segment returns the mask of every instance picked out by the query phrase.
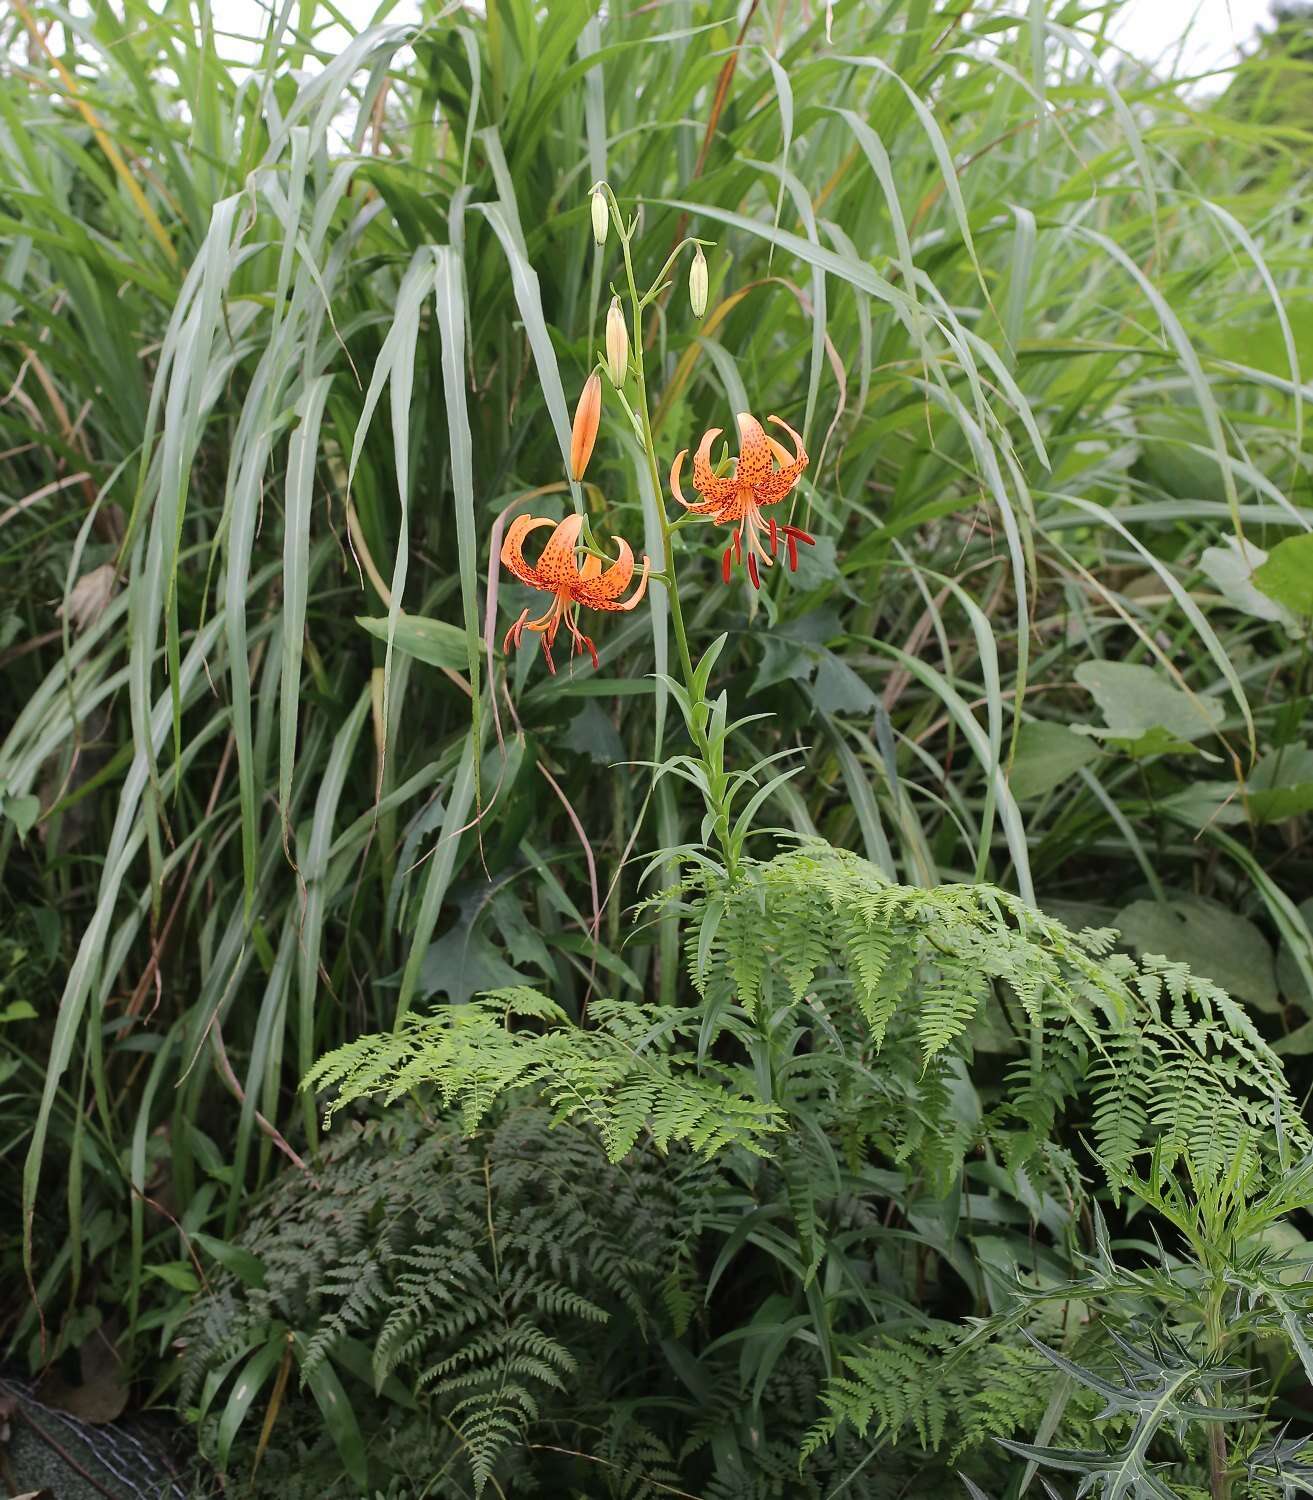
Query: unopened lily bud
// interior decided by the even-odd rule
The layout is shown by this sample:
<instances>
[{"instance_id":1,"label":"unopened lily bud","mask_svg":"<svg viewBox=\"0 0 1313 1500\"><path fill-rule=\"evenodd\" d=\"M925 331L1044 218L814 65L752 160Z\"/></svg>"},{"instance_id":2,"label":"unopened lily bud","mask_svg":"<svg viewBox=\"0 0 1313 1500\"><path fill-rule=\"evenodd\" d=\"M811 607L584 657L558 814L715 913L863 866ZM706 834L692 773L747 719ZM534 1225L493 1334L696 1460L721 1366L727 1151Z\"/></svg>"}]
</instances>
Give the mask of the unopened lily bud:
<instances>
[{"instance_id":1,"label":"unopened lily bud","mask_svg":"<svg viewBox=\"0 0 1313 1500\"><path fill-rule=\"evenodd\" d=\"M700 319L706 311L708 296L708 267L701 246L697 246L689 274L689 293L693 314Z\"/></svg>"},{"instance_id":2,"label":"unopened lily bud","mask_svg":"<svg viewBox=\"0 0 1313 1500\"><path fill-rule=\"evenodd\" d=\"M595 370L585 383L574 417L570 455L570 466L573 479L577 481L582 479L589 463L599 428L602 396L600 376Z\"/></svg>"},{"instance_id":3,"label":"unopened lily bud","mask_svg":"<svg viewBox=\"0 0 1313 1500\"><path fill-rule=\"evenodd\" d=\"M591 200L592 227L596 244L600 247L605 244L609 226L609 209L605 195L600 185L592 191Z\"/></svg>"},{"instance_id":4,"label":"unopened lily bud","mask_svg":"<svg viewBox=\"0 0 1313 1500\"><path fill-rule=\"evenodd\" d=\"M613 298L606 319L605 342L608 374L617 390L622 389L626 379L629 354L629 341L625 319L618 296Z\"/></svg>"}]
</instances>

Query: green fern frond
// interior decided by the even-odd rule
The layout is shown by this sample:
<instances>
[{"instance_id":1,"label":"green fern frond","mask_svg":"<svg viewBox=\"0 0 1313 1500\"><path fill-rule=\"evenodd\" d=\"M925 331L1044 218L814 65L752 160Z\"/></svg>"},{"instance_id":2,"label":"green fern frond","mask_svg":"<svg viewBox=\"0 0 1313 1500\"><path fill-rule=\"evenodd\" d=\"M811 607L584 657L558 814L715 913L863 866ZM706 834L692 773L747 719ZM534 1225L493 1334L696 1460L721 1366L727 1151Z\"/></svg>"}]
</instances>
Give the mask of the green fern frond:
<instances>
[{"instance_id":1,"label":"green fern frond","mask_svg":"<svg viewBox=\"0 0 1313 1500\"><path fill-rule=\"evenodd\" d=\"M698 869L678 891L698 938L705 998L718 1015L733 1003L752 1016L778 973L786 1003L811 1006L839 1036L856 1038L859 1027L876 1053L910 1027L919 1047L924 1084L911 1086L906 1111L892 1126L899 1160L917 1154L933 1179L943 1181L964 1141L923 1126L942 1082L930 1077L929 1062L967 1045L970 1027L993 995L1002 1016L1012 1015L1024 1060L1011 1070L1018 1087L989 1122L1019 1124L1001 1149L1018 1166L1027 1151L1041 1153L1057 1115L1082 1090L1091 1093L1093 1137L1111 1184L1117 1185L1138 1153L1158 1144L1165 1165L1189 1154L1206 1173L1219 1172L1242 1140L1274 1136L1278 1112L1302 1144L1308 1140L1279 1063L1241 1005L1179 964L1108 952L1116 935L1103 928L1076 932L1009 893L988 885L900 886L868 862L814 838L765 862L745 861L731 886ZM889 1054L882 1076L897 1074L896 1060ZM856 1141L850 1124L844 1128L849 1151Z\"/></svg>"},{"instance_id":2,"label":"green fern frond","mask_svg":"<svg viewBox=\"0 0 1313 1500\"><path fill-rule=\"evenodd\" d=\"M409 1016L400 1031L363 1037L323 1057L307 1075L306 1087L337 1089L325 1112L326 1123L348 1102L379 1094L386 1104L424 1085L435 1086L444 1105L458 1109L465 1129L474 1132L503 1093L516 1088L536 1089L552 1106L557 1122L581 1120L596 1127L613 1162L631 1151L640 1134L648 1131L662 1148L683 1141L708 1154L736 1144L760 1155L770 1134L780 1128L779 1110L737 1089L715 1069L697 1070L692 1049L676 1051L672 1042L695 1031L700 1017L670 1008L636 1006L627 1002L596 1001L591 1009L593 1028L576 1027L552 1001L532 990L520 988L486 993L465 1005L443 1007L430 1016Z\"/></svg>"}]
</instances>

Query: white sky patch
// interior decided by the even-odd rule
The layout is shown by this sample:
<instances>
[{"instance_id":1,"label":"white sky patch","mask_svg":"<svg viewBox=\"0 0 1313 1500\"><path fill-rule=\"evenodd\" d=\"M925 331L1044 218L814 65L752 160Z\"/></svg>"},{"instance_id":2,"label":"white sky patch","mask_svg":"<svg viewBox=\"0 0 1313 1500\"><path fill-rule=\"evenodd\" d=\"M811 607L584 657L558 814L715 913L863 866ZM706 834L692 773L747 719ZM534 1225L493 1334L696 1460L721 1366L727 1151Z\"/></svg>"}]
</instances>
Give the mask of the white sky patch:
<instances>
[{"instance_id":1,"label":"white sky patch","mask_svg":"<svg viewBox=\"0 0 1313 1500\"><path fill-rule=\"evenodd\" d=\"M1252 46L1261 28L1272 25L1271 0L1125 0L1107 29L1110 37L1127 52L1154 66L1160 73L1197 75L1223 70L1235 64L1242 51ZM284 0L211 0L211 13L220 38L219 51L230 62L251 67L257 62L272 11L282 6ZM356 30L363 30L385 9L387 22L409 22L419 20L419 0L398 0L389 7L376 0L337 0L338 8ZM343 26L327 23L327 11L323 12L325 23L316 31L316 43L326 57L334 55L348 39ZM1214 84L1202 81L1203 90L1224 86L1220 76Z\"/></svg>"},{"instance_id":2,"label":"white sky patch","mask_svg":"<svg viewBox=\"0 0 1313 1500\"><path fill-rule=\"evenodd\" d=\"M1184 72L1199 73L1233 64L1241 50L1251 44L1260 28L1271 23L1271 0L1125 0L1108 32L1127 51L1168 71L1178 60ZM271 7L282 0L212 0L212 13L218 30L237 34L223 50L242 61L252 47L258 52L257 38L265 34ZM338 0L338 8L358 30L367 26L380 8L377 0ZM401 0L390 9L387 19L396 23L419 19L418 0ZM330 24L318 34L319 45L328 53L338 49L347 37L342 27Z\"/></svg>"},{"instance_id":3,"label":"white sky patch","mask_svg":"<svg viewBox=\"0 0 1313 1500\"><path fill-rule=\"evenodd\" d=\"M1260 29L1272 23L1270 0L1127 0L1109 28L1109 35L1130 53L1159 68L1159 72L1196 74L1233 65L1241 51L1250 47Z\"/></svg>"},{"instance_id":4,"label":"white sky patch","mask_svg":"<svg viewBox=\"0 0 1313 1500\"><path fill-rule=\"evenodd\" d=\"M219 38L218 51L226 60L250 66L258 60L271 17L281 12L284 0L211 0L211 16ZM384 7L375 0L337 0L336 8L346 17L356 32L365 30ZM315 45L328 56L335 55L348 40L346 28L328 21L328 12L323 10L315 32ZM399 0L388 8L384 20L388 24L416 22L420 17L419 0ZM299 2L292 7L291 24L296 25L299 8Z\"/></svg>"}]
</instances>

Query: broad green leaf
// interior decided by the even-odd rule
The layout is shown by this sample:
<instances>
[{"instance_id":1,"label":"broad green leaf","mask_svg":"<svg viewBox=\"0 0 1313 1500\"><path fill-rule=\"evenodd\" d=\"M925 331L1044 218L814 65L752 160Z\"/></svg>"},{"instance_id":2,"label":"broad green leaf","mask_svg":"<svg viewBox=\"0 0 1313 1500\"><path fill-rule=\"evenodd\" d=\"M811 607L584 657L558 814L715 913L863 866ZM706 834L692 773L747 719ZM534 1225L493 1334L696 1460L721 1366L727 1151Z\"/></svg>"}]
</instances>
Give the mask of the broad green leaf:
<instances>
[{"instance_id":1,"label":"broad green leaf","mask_svg":"<svg viewBox=\"0 0 1313 1500\"><path fill-rule=\"evenodd\" d=\"M189 1262L172 1262L145 1266L146 1274L154 1276L180 1291L191 1293L198 1291L201 1285L193 1268Z\"/></svg>"},{"instance_id":2,"label":"broad green leaf","mask_svg":"<svg viewBox=\"0 0 1313 1500\"><path fill-rule=\"evenodd\" d=\"M817 650L781 633L773 632L763 637L761 661L749 688L749 693L755 693L781 682L790 681L804 683L810 680L817 668Z\"/></svg>"},{"instance_id":3,"label":"broad green leaf","mask_svg":"<svg viewBox=\"0 0 1313 1500\"><path fill-rule=\"evenodd\" d=\"M1100 751L1085 737L1079 736L1062 725L1047 721L1032 721L1023 724L1019 733L1009 781L1014 795L1018 800L1036 800L1069 779L1082 767L1097 759Z\"/></svg>"},{"instance_id":4,"label":"broad green leaf","mask_svg":"<svg viewBox=\"0 0 1313 1500\"><path fill-rule=\"evenodd\" d=\"M822 650L812 690L813 701L820 712L827 714L869 715L874 712L877 701L876 696L858 673L837 655L829 650Z\"/></svg>"},{"instance_id":5,"label":"broad green leaf","mask_svg":"<svg viewBox=\"0 0 1313 1500\"><path fill-rule=\"evenodd\" d=\"M1262 593L1302 619L1313 618L1313 532L1280 541L1272 550L1266 562L1254 570L1253 581Z\"/></svg>"},{"instance_id":6,"label":"broad green leaf","mask_svg":"<svg viewBox=\"0 0 1313 1500\"><path fill-rule=\"evenodd\" d=\"M1216 699L1194 695L1172 685L1163 674L1146 665L1098 660L1082 663L1075 671L1076 682L1093 696L1104 717L1105 727L1073 724L1075 732L1113 741L1136 756L1186 751L1191 742L1214 730L1223 718L1223 705Z\"/></svg>"},{"instance_id":7,"label":"broad green leaf","mask_svg":"<svg viewBox=\"0 0 1313 1500\"><path fill-rule=\"evenodd\" d=\"M1229 826L1246 822L1245 804L1236 781L1192 779L1189 784L1161 799L1160 806L1170 809L1196 831L1214 824Z\"/></svg>"},{"instance_id":8,"label":"broad green leaf","mask_svg":"<svg viewBox=\"0 0 1313 1500\"><path fill-rule=\"evenodd\" d=\"M368 1466L364 1441L354 1410L332 1365L326 1357L302 1368L304 1380L314 1397L345 1471L361 1490L368 1491ZM298 1354L303 1350L303 1342L298 1335L297 1344Z\"/></svg>"},{"instance_id":9,"label":"broad green leaf","mask_svg":"<svg viewBox=\"0 0 1313 1500\"><path fill-rule=\"evenodd\" d=\"M478 927L459 925L430 945L420 970L419 993L427 998L441 996L454 1005L466 1003L474 994L493 989L514 986L525 982L527 978L505 961L498 946Z\"/></svg>"},{"instance_id":10,"label":"broad green leaf","mask_svg":"<svg viewBox=\"0 0 1313 1500\"><path fill-rule=\"evenodd\" d=\"M585 706L575 715L557 741L561 747L586 755L596 764L608 766L621 762L625 756L624 744L611 718L595 701L586 701Z\"/></svg>"},{"instance_id":11,"label":"broad green leaf","mask_svg":"<svg viewBox=\"0 0 1313 1500\"><path fill-rule=\"evenodd\" d=\"M489 887L477 884L452 893L459 906L459 918L445 934L429 946L419 973L419 993L426 998L442 994L450 1003L465 1004L475 993L527 984L527 978L506 961L502 951L509 948L512 962L521 962L514 949L538 959L548 959L540 940L533 950L526 945L519 924L512 918L509 923L514 941L508 943L506 931L501 932L502 941L495 944L488 932L496 917L499 926L512 910L512 904L489 898Z\"/></svg>"},{"instance_id":12,"label":"broad green leaf","mask_svg":"<svg viewBox=\"0 0 1313 1500\"><path fill-rule=\"evenodd\" d=\"M261 1288L265 1285L265 1268L257 1256L239 1246L198 1231L192 1231L191 1240L248 1287Z\"/></svg>"},{"instance_id":13,"label":"broad green leaf","mask_svg":"<svg viewBox=\"0 0 1313 1500\"><path fill-rule=\"evenodd\" d=\"M1192 971L1208 978L1234 996L1267 1011L1279 1011L1274 960L1270 946L1254 923L1218 902L1188 894L1161 902L1139 900L1122 909L1112 923L1141 956L1154 954L1187 964Z\"/></svg>"},{"instance_id":14,"label":"broad green leaf","mask_svg":"<svg viewBox=\"0 0 1313 1500\"><path fill-rule=\"evenodd\" d=\"M244 1366L230 1394L219 1422L216 1447L220 1468L226 1468L233 1442L253 1403L277 1366L287 1347L287 1338L282 1324L274 1323L268 1339Z\"/></svg>"},{"instance_id":15,"label":"broad green leaf","mask_svg":"<svg viewBox=\"0 0 1313 1500\"><path fill-rule=\"evenodd\" d=\"M1255 766L1248 779L1248 799L1252 816L1256 822L1273 822L1313 811L1313 747L1296 743L1266 753Z\"/></svg>"},{"instance_id":16,"label":"broad green leaf","mask_svg":"<svg viewBox=\"0 0 1313 1500\"><path fill-rule=\"evenodd\" d=\"M40 799L34 795L4 798L0 810L14 825L21 839L25 840L40 813Z\"/></svg>"},{"instance_id":17,"label":"broad green leaf","mask_svg":"<svg viewBox=\"0 0 1313 1500\"><path fill-rule=\"evenodd\" d=\"M1215 457L1194 445L1202 435L1200 424L1185 413L1151 412L1139 418L1137 425L1141 434L1139 462L1145 474L1160 490L1183 499L1206 499L1224 501L1225 493L1220 469Z\"/></svg>"},{"instance_id":18,"label":"broad green leaf","mask_svg":"<svg viewBox=\"0 0 1313 1500\"><path fill-rule=\"evenodd\" d=\"M1313 810L1313 749L1301 743L1267 752L1256 764L1243 789L1233 780L1192 780L1189 785L1163 799L1162 805L1173 809L1200 829L1212 824L1232 825L1248 821L1255 825L1278 822Z\"/></svg>"},{"instance_id":19,"label":"broad green leaf","mask_svg":"<svg viewBox=\"0 0 1313 1500\"><path fill-rule=\"evenodd\" d=\"M1267 562L1269 554L1252 543L1242 542L1231 536L1226 536L1222 547L1206 548L1200 558L1200 568L1213 583L1230 606L1255 618L1281 623L1293 637L1303 635L1303 628L1297 616L1256 587L1254 581L1255 570Z\"/></svg>"}]
</instances>

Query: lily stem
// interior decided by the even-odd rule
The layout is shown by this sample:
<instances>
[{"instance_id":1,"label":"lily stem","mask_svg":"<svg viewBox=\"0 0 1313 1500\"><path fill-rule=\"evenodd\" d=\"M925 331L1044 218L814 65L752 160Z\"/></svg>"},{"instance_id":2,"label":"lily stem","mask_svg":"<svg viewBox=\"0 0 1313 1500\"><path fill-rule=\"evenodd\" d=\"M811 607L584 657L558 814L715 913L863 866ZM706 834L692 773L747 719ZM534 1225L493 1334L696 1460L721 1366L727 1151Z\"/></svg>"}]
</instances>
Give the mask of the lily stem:
<instances>
[{"instance_id":1,"label":"lily stem","mask_svg":"<svg viewBox=\"0 0 1313 1500\"><path fill-rule=\"evenodd\" d=\"M676 579L672 524L667 515L650 414L645 377L645 347L643 335L643 313L646 302L637 289L631 250L631 233L624 221L612 190L606 185L613 221L621 242L633 320L633 364L636 383L636 407L663 544L663 570L668 580L667 593L682 675L693 709L689 727L707 773L708 787L723 780L723 764L719 769L707 731L712 707L696 689L694 669ZM728 812L723 803L707 796L728 877L734 879L737 863L731 847ZM674 260L673 253L661 276Z\"/></svg>"}]
</instances>

